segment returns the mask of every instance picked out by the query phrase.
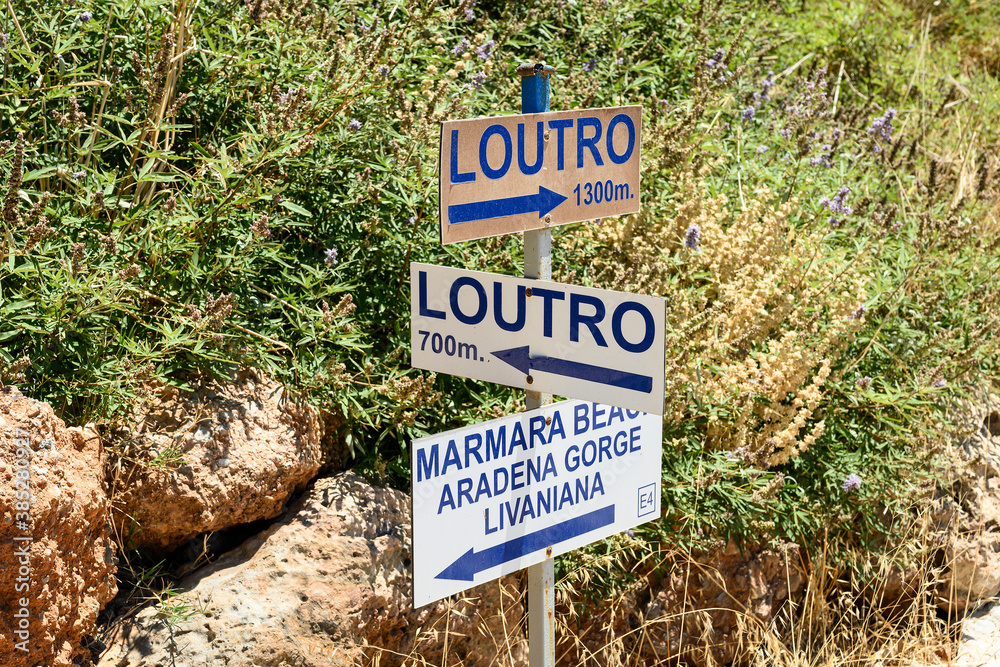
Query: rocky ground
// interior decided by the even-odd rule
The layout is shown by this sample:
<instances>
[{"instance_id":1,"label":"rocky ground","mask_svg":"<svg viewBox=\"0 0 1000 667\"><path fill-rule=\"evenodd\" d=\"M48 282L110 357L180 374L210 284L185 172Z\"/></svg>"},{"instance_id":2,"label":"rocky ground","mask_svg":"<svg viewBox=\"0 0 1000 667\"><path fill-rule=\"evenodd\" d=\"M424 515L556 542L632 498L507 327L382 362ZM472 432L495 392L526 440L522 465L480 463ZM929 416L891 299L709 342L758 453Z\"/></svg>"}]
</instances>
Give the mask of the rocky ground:
<instances>
[{"instance_id":1,"label":"rocky ground","mask_svg":"<svg viewBox=\"0 0 1000 667\"><path fill-rule=\"evenodd\" d=\"M963 620L959 649L955 661L956 667L1000 667L1000 605L995 601L986 604Z\"/></svg>"}]
</instances>

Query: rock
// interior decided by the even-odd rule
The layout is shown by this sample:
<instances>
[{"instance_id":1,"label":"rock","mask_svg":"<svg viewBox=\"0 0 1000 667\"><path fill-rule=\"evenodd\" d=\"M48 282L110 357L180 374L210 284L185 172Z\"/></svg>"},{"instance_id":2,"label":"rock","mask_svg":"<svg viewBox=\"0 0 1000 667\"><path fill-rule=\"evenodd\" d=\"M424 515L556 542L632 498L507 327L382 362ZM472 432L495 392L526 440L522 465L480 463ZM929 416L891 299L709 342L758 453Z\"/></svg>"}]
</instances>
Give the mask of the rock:
<instances>
[{"instance_id":1,"label":"rock","mask_svg":"<svg viewBox=\"0 0 1000 667\"><path fill-rule=\"evenodd\" d=\"M778 614L790 599L802 595L807 578L799 547L791 544L782 549L748 548L743 553L731 542L722 553L703 553L677 557L659 567L658 571L670 573L661 580L652 573L638 582L614 605L590 617L560 637L559 664L566 667L584 663L587 656L593 654L597 664L684 664L704 666L730 663L740 656L744 635L742 629L757 623L767 626L778 622Z\"/></svg>"},{"instance_id":2,"label":"rock","mask_svg":"<svg viewBox=\"0 0 1000 667\"><path fill-rule=\"evenodd\" d=\"M47 404L24 397L15 387L0 388L0 506L3 510L0 526L0 652L5 667L29 667L39 664L55 667L68 667L88 652L80 646L83 638L93 629L99 610L117 593L114 548L108 520L108 500L103 472L104 455L98 434L91 428L67 428ZM16 483L26 475L31 498L25 500L24 487Z\"/></svg>"},{"instance_id":3,"label":"rock","mask_svg":"<svg viewBox=\"0 0 1000 667\"><path fill-rule=\"evenodd\" d=\"M938 540L943 544L944 570L938 593L938 607L957 612L974 608L982 601L1000 595L1000 396L980 389L972 400L961 402L950 416L956 427L956 445L946 452L950 458L948 500L936 499L932 509L938 530Z\"/></svg>"},{"instance_id":4,"label":"rock","mask_svg":"<svg viewBox=\"0 0 1000 667\"><path fill-rule=\"evenodd\" d=\"M946 575L939 594L941 601L939 606L960 611L978 606L981 601L995 597L1000 590L1000 532L988 531L978 534L962 534L954 535L945 548Z\"/></svg>"},{"instance_id":5,"label":"rock","mask_svg":"<svg viewBox=\"0 0 1000 667\"><path fill-rule=\"evenodd\" d=\"M162 607L148 607L113 631L97 667L151 667L162 664L177 667L224 664L229 667L294 665L298 667L367 664L396 667L406 662L440 664L446 645L450 664L478 667L526 664L526 644L516 629L524 613L510 580L483 584L449 603L443 602L413 611L410 595L410 507L407 493L372 487L351 472L320 479L290 507L284 517L213 564L179 581L184 594ZM187 618L164 619L171 607L203 610Z\"/></svg>"},{"instance_id":6,"label":"rock","mask_svg":"<svg viewBox=\"0 0 1000 667\"><path fill-rule=\"evenodd\" d=\"M213 384L189 395L166 389L158 402L140 411L131 440L117 448L109 477L114 494L114 520L121 534L133 547L159 553L174 549L198 534L277 516L291 493L304 487L317 473L321 464L320 431L316 410L287 396L282 385L244 372L231 384Z\"/></svg>"}]
</instances>

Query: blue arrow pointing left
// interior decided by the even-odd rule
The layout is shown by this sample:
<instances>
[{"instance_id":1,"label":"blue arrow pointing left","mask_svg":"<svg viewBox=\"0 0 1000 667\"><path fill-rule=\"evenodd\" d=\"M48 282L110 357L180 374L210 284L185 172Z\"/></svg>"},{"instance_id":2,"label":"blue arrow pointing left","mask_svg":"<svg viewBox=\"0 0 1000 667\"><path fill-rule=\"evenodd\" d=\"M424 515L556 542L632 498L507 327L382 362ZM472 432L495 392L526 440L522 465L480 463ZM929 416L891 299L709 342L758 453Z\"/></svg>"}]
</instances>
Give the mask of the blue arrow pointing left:
<instances>
[{"instance_id":1,"label":"blue arrow pointing left","mask_svg":"<svg viewBox=\"0 0 1000 667\"><path fill-rule=\"evenodd\" d=\"M480 572L597 529L615 523L615 505L605 507L523 536L479 552L470 549L440 573L436 578L463 581L474 581L475 575Z\"/></svg>"},{"instance_id":2,"label":"blue arrow pointing left","mask_svg":"<svg viewBox=\"0 0 1000 667\"><path fill-rule=\"evenodd\" d=\"M567 197L540 186L537 194L452 205L448 206L448 216L449 224L453 224L483 220L527 213L538 212L539 219L559 206Z\"/></svg>"}]
</instances>

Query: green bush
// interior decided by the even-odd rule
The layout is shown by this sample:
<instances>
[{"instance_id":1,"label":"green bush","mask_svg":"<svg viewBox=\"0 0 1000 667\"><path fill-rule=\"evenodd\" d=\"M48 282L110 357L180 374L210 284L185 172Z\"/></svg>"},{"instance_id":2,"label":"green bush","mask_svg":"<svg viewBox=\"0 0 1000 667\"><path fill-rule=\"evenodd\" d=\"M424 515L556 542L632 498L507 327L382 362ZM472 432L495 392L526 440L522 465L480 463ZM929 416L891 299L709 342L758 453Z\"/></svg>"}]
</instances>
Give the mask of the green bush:
<instances>
[{"instance_id":1,"label":"green bush","mask_svg":"<svg viewBox=\"0 0 1000 667\"><path fill-rule=\"evenodd\" d=\"M845 546L879 546L924 479L936 405L968 382L996 371L996 162L982 156L996 141L996 105L952 105L964 93L907 84L933 44L907 49L902 29L879 29L863 3L852 3L820 31L805 31L815 15L745 3L586 0L521 3L196 2L139 0L31 4L20 0L2 41L6 88L0 95L1 170L6 182L0 262L0 378L53 405L69 422L125 423L131 407L166 384L185 388L243 365L262 368L335 418L360 467L378 481L406 487L410 439L521 409L517 391L409 368L407 263L416 261L519 274L520 239L499 237L442 248L437 241L436 171L439 123L447 119L518 112L517 63L543 59L554 64L552 109L644 103L643 212L633 217L559 228L553 236L558 280L662 295L670 304L663 519L638 532L644 540L701 547L718 540L811 539L828 531ZM956 118L964 133L950 136Z\"/></svg>"}]
</instances>

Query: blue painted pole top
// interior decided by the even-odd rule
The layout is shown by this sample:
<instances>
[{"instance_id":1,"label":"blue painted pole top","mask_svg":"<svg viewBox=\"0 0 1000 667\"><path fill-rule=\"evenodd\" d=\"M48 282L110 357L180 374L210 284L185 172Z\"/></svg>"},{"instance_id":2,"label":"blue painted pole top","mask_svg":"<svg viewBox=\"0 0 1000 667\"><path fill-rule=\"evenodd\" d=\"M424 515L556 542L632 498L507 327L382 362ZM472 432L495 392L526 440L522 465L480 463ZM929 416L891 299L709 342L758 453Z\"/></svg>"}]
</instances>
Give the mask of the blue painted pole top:
<instances>
[{"instance_id":1,"label":"blue painted pole top","mask_svg":"<svg viewBox=\"0 0 1000 667\"><path fill-rule=\"evenodd\" d=\"M550 85L550 78L554 71L554 67L540 63L535 64L523 64L517 67L517 72L521 77L521 113L537 113L549 111Z\"/></svg>"}]
</instances>

